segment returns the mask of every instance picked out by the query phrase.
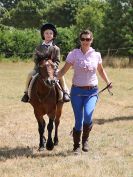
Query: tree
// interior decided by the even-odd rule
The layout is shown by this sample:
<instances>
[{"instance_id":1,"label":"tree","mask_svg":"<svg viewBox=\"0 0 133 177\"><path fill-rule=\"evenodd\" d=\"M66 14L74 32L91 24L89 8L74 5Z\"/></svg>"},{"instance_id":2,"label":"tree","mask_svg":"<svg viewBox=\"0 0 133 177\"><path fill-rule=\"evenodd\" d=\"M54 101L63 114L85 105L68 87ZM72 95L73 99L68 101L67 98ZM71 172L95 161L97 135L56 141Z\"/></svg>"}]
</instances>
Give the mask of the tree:
<instances>
[{"instance_id":1,"label":"tree","mask_svg":"<svg viewBox=\"0 0 133 177\"><path fill-rule=\"evenodd\" d=\"M76 20L77 24L76 25L78 30L77 31L79 34L79 30L80 31L84 29L88 29L87 28L91 30L94 34L94 44L96 48L99 48L100 44L99 37L100 39L100 34L103 28L103 18L105 14L105 12L104 14L106 7L107 9L107 3L103 1L95 0L91 0L88 5L87 5L83 8L78 10L78 12L76 16Z\"/></svg>"},{"instance_id":2,"label":"tree","mask_svg":"<svg viewBox=\"0 0 133 177\"><path fill-rule=\"evenodd\" d=\"M126 52L129 57L129 64L133 65L133 19L132 21L133 13L133 1L127 1L129 2L125 2L125 11L123 15L123 20L125 24L123 29L122 27L122 35L124 42L123 44L126 49L127 47L127 52Z\"/></svg>"},{"instance_id":3,"label":"tree","mask_svg":"<svg viewBox=\"0 0 133 177\"><path fill-rule=\"evenodd\" d=\"M40 0L36 1L28 0L23 0L18 3L16 8L14 8L9 11L10 17L4 16L2 23L7 25L12 26L23 29L26 28L38 28L40 25L42 21L43 17L44 9L43 11L44 1Z\"/></svg>"},{"instance_id":4,"label":"tree","mask_svg":"<svg viewBox=\"0 0 133 177\"><path fill-rule=\"evenodd\" d=\"M102 41L101 42L101 46L105 49L109 48L111 49L126 48L126 50L117 50L117 53L119 53L119 55L133 55L133 48L131 50L131 47L133 47L133 20L132 22L133 12L133 5L132 0L116 0L118 1L112 0L108 0L109 9L108 7L105 13L106 13L104 20L104 24L103 35L104 37ZM128 49L129 47L130 49Z\"/></svg>"},{"instance_id":5,"label":"tree","mask_svg":"<svg viewBox=\"0 0 133 177\"><path fill-rule=\"evenodd\" d=\"M75 19L78 10L79 8L83 8L89 1L90 0L61 0L63 1L59 0L60 1L56 0L56 4L55 2L55 0L51 7L50 5L45 15L48 21L50 21L54 23L58 26L63 27L70 27L71 25L75 25L76 23L76 17Z\"/></svg>"},{"instance_id":6,"label":"tree","mask_svg":"<svg viewBox=\"0 0 133 177\"><path fill-rule=\"evenodd\" d=\"M20 0L1 0L0 5L6 9L9 10L15 7Z\"/></svg>"},{"instance_id":7,"label":"tree","mask_svg":"<svg viewBox=\"0 0 133 177\"><path fill-rule=\"evenodd\" d=\"M3 17L2 23L7 25L11 25L18 28L28 28L40 26L41 23L47 22L51 22L61 27L69 27L72 25L76 24L76 15L79 8L83 8L89 1L90 0L51 0L49 4L49 0L18 0L17 6L13 7L14 8L9 9L9 13L8 17L6 12L4 15L4 19ZM9 5L7 2L7 5L11 6L9 2Z\"/></svg>"}]
</instances>

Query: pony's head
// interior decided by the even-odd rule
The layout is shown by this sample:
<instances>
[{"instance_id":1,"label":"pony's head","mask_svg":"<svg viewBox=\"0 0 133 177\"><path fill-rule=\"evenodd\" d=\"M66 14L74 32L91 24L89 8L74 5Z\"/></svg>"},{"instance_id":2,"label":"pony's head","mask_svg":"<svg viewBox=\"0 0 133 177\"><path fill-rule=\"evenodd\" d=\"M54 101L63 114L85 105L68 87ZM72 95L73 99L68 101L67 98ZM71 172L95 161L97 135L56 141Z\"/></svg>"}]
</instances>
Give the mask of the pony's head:
<instances>
[{"instance_id":1,"label":"pony's head","mask_svg":"<svg viewBox=\"0 0 133 177\"><path fill-rule=\"evenodd\" d=\"M44 83L45 84L49 87L53 87L55 85L56 81L56 80L54 76L54 72L55 72L54 68L54 64L50 59L48 60L43 60L39 62L39 73Z\"/></svg>"}]
</instances>

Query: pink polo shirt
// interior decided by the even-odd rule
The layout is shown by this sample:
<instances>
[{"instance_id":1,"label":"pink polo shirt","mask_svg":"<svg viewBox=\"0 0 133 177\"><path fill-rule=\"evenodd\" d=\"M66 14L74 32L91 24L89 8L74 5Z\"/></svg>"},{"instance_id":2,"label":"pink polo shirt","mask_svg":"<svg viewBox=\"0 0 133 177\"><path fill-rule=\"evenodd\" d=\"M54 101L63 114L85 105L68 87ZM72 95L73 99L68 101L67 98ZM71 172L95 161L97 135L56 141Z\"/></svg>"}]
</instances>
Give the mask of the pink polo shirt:
<instances>
[{"instance_id":1,"label":"pink polo shirt","mask_svg":"<svg viewBox=\"0 0 133 177\"><path fill-rule=\"evenodd\" d=\"M96 73L98 64L102 63L101 55L100 53L95 51L91 46L88 51L84 54L83 53L81 50L82 49L75 49L70 52L69 53L67 57L66 62L72 64L74 71L74 73L72 81L73 84L79 86L94 86L98 85L98 79Z\"/></svg>"}]
</instances>

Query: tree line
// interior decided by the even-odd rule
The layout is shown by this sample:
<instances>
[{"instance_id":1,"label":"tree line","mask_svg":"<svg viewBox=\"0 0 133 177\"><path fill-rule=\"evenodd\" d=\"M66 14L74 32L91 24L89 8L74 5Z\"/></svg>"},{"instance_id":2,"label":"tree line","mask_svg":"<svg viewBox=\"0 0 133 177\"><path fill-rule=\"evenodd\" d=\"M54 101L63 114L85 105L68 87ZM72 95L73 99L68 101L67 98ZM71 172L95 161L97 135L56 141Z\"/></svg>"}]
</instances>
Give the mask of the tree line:
<instances>
[{"instance_id":1,"label":"tree line","mask_svg":"<svg viewBox=\"0 0 133 177\"><path fill-rule=\"evenodd\" d=\"M94 41L93 46L98 50L105 56L109 51L115 55L124 56L128 56L131 60L133 57L133 19L132 21L133 13L133 0L67 0L11 0L0 0L0 20L1 24L0 29L0 52L5 54L6 58L13 55L18 55L21 57L25 58L27 53L32 53L35 47L40 40L39 30L42 24L49 22L55 24L58 30L57 44L61 47L62 55L65 56L69 50L77 46L78 46L79 40L78 41L79 32L83 29L89 28L94 34Z\"/></svg>"}]
</instances>

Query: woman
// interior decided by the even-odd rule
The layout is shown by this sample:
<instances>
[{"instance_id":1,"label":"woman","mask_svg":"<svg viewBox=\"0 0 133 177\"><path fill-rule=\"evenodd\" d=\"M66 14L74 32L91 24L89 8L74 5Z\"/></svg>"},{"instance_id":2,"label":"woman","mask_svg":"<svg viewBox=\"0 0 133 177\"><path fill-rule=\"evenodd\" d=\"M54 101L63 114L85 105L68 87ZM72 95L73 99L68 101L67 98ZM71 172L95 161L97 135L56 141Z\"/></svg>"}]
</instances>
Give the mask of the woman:
<instances>
[{"instance_id":1,"label":"woman","mask_svg":"<svg viewBox=\"0 0 133 177\"><path fill-rule=\"evenodd\" d=\"M26 102L30 101L29 100L28 91L28 87L33 75L35 75L38 71L38 65L40 61L46 59L51 58L55 65L55 69L56 71L58 67L60 62L60 51L59 47L54 44L54 39L56 38L57 32L57 31L54 25L49 23L47 23L42 26L40 31L43 42L36 48L35 53L35 59L34 57L35 66L33 70L28 75L26 82L25 90L24 95L21 100L21 101ZM63 93L62 92L59 88L58 90L59 94L59 98L58 101L62 101L66 102L70 101L68 88L67 88L64 77L61 80L60 78L60 83L62 90L63 88ZM62 94L64 93L64 95Z\"/></svg>"},{"instance_id":2,"label":"woman","mask_svg":"<svg viewBox=\"0 0 133 177\"><path fill-rule=\"evenodd\" d=\"M68 71L71 66L73 67L74 71L73 80L72 78L71 98L71 102L74 113L75 119L75 125L73 129L73 135L74 147L73 149L75 153L79 153L80 151L80 141L82 130L83 128L82 141L82 150L86 152L88 151L88 140L89 134L92 128L92 122L93 124L92 117L93 113L98 97L97 92L98 94L98 79L96 73L97 69L102 78L106 83L107 85L110 84L110 81L102 65L102 61L100 53L95 51L91 46L91 45L93 41L93 36L92 32L88 30L83 30L85 31L82 31L79 37L81 46L79 49L75 49L71 51L68 55L66 59L66 62L62 69L58 72L57 77L60 78ZM110 88L112 87L111 85Z\"/></svg>"}]
</instances>

